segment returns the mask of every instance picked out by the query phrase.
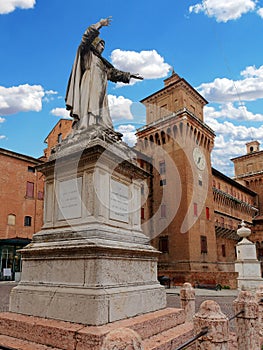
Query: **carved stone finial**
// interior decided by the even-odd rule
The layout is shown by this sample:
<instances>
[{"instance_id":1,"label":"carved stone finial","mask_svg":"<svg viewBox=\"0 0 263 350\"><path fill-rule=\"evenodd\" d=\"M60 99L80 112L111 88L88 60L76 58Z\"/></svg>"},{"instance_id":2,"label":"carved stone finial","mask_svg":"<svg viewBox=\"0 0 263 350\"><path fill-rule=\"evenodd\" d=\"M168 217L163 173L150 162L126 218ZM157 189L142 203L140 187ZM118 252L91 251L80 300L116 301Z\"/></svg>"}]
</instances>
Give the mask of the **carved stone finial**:
<instances>
[{"instance_id":1,"label":"carved stone finial","mask_svg":"<svg viewBox=\"0 0 263 350\"><path fill-rule=\"evenodd\" d=\"M237 230L237 234L242 238L246 238L247 237L251 234L251 230L247 227L246 228L246 223L245 225L244 220L242 220L241 226L242 227Z\"/></svg>"}]
</instances>

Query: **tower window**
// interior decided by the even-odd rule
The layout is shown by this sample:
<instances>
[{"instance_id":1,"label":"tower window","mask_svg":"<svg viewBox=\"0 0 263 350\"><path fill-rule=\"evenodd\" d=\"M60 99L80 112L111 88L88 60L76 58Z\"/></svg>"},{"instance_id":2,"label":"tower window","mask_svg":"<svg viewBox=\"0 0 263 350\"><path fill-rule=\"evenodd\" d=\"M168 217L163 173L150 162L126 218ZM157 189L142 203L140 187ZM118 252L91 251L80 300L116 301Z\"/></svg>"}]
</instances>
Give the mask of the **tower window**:
<instances>
[{"instance_id":1,"label":"tower window","mask_svg":"<svg viewBox=\"0 0 263 350\"><path fill-rule=\"evenodd\" d=\"M202 236L204 235L200 236L201 249L201 253L206 253L208 252L207 245L207 236Z\"/></svg>"},{"instance_id":2,"label":"tower window","mask_svg":"<svg viewBox=\"0 0 263 350\"><path fill-rule=\"evenodd\" d=\"M226 257L226 248L224 244L222 246L222 256L225 257Z\"/></svg>"},{"instance_id":3,"label":"tower window","mask_svg":"<svg viewBox=\"0 0 263 350\"><path fill-rule=\"evenodd\" d=\"M58 135L57 142L60 143L62 142L62 133L59 133Z\"/></svg>"},{"instance_id":4,"label":"tower window","mask_svg":"<svg viewBox=\"0 0 263 350\"><path fill-rule=\"evenodd\" d=\"M168 236L163 236L159 238L159 250L163 253L169 253L169 243Z\"/></svg>"},{"instance_id":5,"label":"tower window","mask_svg":"<svg viewBox=\"0 0 263 350\"><path fill-rule=\"evenodd\" d=\"M197 218L198 214L198 207L197 203L194 203L194 216L196 216Z\"/></svg>"},{"instance_id":6,"label":"tower window","mask_svg":"<svg viewBox=\"0 0 263 350\"><path fill-rule=\"evenodd\" d=\"M162 179L161 181L160 179L160 186L162 186L166 185L166 179Z\"/></svg>"},{"instance_id":7,"label":"tower window","mask_svg":"<svg viewBox=\"0 0 263 350\"><path fill-rule=\"evenodd\" d=\"M159 168L160 174L165 174L166 172L166 166L165 161L160 161L159 164Z\"/></svg>"},{"instance_id":8,"label":"tower window","mask_svg":"<svg viewBox=\"0 0 263 350\"><path fill-rule=\"evenodd\" d=\"M141 209L141 219L145 219L145 212L143 206Z\"/></svg>"},{"instance_id":9,"label":"tower window","mask_svg":"<svg viewBox=\"0 0 263 350\"><path fill-rule=\"evenodd\" d=\"M209 207L206 207L206 219L209 220L210 220L210 214Z\"/></svg>"},{"instance_id":10,"label":"tower window","mask_svg":"<svg viewBox=\"0 0 263 350\"><path fill-rule=\"evenodd\" d=\"M32 218L29 216L25 216L24 219L24 226L31 226L31 224Z\"/></svg>"}]
</instances>

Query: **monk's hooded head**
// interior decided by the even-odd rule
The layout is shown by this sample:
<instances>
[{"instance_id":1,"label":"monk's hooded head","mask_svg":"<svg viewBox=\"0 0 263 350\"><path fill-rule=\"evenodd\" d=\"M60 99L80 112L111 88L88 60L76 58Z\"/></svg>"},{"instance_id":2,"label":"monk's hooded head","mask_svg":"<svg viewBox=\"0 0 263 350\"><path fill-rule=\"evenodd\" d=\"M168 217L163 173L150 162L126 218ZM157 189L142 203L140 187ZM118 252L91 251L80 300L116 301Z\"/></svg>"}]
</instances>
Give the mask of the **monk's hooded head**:
<instances>
[{"instance_id":1,"label":"monk's hooded head","mask_svg":"<svg viewBox=\"0 0 263 350\"><path fill-rule=\"evenodd\" d=\"M105 45L105 41L98 37L97 37L93 40L92 44L95 49L101 54L103 52Z\"/></svg>"}]
</instances>

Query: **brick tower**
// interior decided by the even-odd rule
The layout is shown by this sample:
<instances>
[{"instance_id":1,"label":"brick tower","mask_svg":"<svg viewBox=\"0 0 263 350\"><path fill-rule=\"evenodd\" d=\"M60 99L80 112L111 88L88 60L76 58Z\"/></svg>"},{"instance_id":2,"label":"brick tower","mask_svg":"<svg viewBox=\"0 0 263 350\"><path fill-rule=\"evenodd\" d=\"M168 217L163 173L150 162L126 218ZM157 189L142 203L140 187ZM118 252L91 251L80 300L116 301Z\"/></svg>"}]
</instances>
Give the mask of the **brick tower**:
<instances>
[{"instance_id":1,"label":"brick tower","mask_svg":"<svg viewBox=\"0 0 263 350\"><path fill-rule=\"evenodd\" d=\"M216 250L216 239L214 225L214 209L212 187L211 161L210 157L215 135L211 128L204 123L203 116L203 107L208 103L187 81L173 72L171 76L164 81L165 87L140 101L146 106L146 126L138 130L137 135L138 139L137 148L152 160L153 177L148 183L150 195L142 210L145 216L144 229L152 240L154 246L163 253L159 260L159 275L166 274L176 283L187 281L210 281L216 268L217 255Z\"/></svg>"}]
</instances>

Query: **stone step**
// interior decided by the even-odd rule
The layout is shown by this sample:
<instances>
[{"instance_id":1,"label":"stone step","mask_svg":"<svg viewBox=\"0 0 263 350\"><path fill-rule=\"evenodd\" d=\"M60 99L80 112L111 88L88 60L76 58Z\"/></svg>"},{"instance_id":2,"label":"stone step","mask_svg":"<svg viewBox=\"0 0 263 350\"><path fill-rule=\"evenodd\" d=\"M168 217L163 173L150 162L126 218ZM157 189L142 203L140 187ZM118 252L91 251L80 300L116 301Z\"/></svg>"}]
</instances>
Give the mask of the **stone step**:
<instances>
[{"instance_id":1,"label":"stone step","mask_svg":"<svg viewBox=\"0 0 263 350\"><path fill-rule=\"evenodd\" d=\"M33 342L68 350L75 349L77 340L79 348L85 347L87 343L97 343L101 339L109 332L117 328L130 328L139 334L144 339L148 338L181 324L185 322L185 312L181 309L171 308L167 308L162 310L157 311L127 319L118 321L101 326L88 326L61 321L41 318L32 316L28 316L9 312L4 313L0 313L0 334Z\"/></svg>"},{"instance_id":2,"label":"stone step","mask_svg":"<svg viewBox=\"0 0 263 350\"><path fill-rule=\"evenodd\" d=\"M170 336L169 330L179 328L185 321L185 314L183 309L167 308L161 310L123 320L117 321L101 326L86 326L82 324L78 324L67 322L24 315L10 312L0 313L0 335L19 340L32 343L40 344L62 350L101 350L101 346L106 335L110 332L120 328L127 328L131 329L139 334L144 341L165 332Z\"/></svg>"},{"instance_id":3,"label":"stone step","mask_svg":"<svg viewBox=\"0 0 263 350\"><path fill-rule=\"evenodd\" d=\"M62 350L57 348L31 342L24 340L11 337L2 335L0 335L0 349L7 348L5 349L28 350Z\"/></svg>"},{"instance_id":4,"label":"stone step","mask_svg":"<svg viewBox=\"0 0 263 350\"><path fill-rule=\"evenodd\" d=\"M144 350L168 350L175 349L179 346L183 344L194 336L194 331L192 323L184 323L168 330L162 332L158 334L147 339L143 340L143 344ZM195 344L187 348L188 349L196 349Z\"/></svg>"}]
</instances>

